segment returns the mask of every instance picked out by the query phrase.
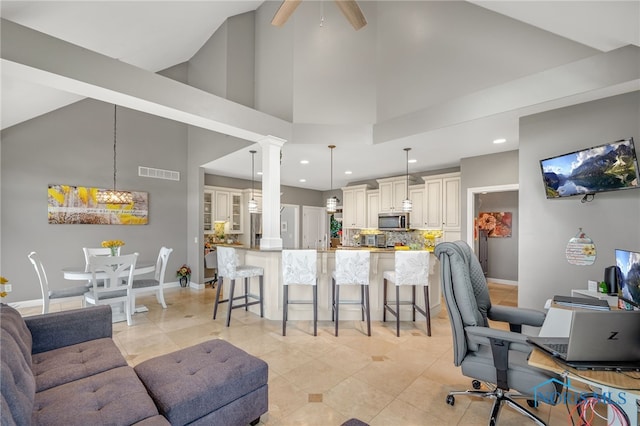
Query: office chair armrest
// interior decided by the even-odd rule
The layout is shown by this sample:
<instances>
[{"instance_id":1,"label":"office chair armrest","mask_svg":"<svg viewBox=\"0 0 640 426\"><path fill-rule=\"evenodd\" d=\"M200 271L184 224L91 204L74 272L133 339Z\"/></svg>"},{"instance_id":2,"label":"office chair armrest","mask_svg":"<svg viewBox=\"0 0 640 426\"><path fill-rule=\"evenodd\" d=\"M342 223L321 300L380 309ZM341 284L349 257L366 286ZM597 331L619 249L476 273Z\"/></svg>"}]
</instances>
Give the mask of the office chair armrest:
<instances>
[{"instance_id":1,"label":"office chair armrest","mask_svg":"<svg viewBox=\"0 0 640 426\"><path fill-rule=\"evenodd\" d=\"M499 339L509 344L509 349L529 354L531 351L531 346L527 341L528 336L509 331L486 327L468 326L464 327L469 339L469 343L473 343L477 345L491 345L490 339ZM477 347L475 348L470 347L471 350L477 350Z\"/></svg>"},{"instance_id":2,"label":"office chair armrest","mask_svg":"<svg viewBox=\"0 0 640 426\"><path fill-rule=\"evenodd\" d=\"M488 318L495 321L508 322L510 326L514 325L517 326L526 325L530 326L541 327L544 321L546 315L544 312L532 309L511 307L510 306L492 305L488 313ZM519 330L515 330L511 326L511 331L521 332Z\"/></svg>"}]
</instances>

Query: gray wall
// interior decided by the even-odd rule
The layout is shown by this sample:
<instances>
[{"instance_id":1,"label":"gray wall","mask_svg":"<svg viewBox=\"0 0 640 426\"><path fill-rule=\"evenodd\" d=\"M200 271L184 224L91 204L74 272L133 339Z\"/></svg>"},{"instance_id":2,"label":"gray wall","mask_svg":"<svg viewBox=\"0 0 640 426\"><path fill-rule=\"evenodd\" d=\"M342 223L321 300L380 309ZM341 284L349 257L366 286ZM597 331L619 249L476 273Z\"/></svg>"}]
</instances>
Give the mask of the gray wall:
<instances>
[{"instance_id":1,"label":"gray wall","mask_svg":"<svg viewBox=\"0 0 640 426\"><path fill-rule=\"evenodd\" d=\"M461 238L466 241L468 233L472 231L467 229L467 193L469 188L473 188L514 184L518 184L518 151L510 151L500 153L467 158L463 158L460 163L461 181Z\"/></svg>"},{"instance_id":2,"label":"gray wall","mask_svg":"<svg viewBox=\"0 0 640 426\"><path fill-rule=\"evenodd\" d=\"M488 269L487 278L512 281L518 281L518 238L519 225L518 191L505 191L476 195L475 212L475 218L481 212L508 212L512 213L512 236L507 238L488 238Z\"/></svg>"},{"instance_id":3,"label":"gray wall","mask_svg":"<svg viewBox=\"0 0 640 426\"><path fill-rule=\"evenodd\" d=\"M46 268L51 287L56 288L66 285L62 277L61 268L65 266L84 265L83 246L99 247L102 240L117 239L125 240L124 253L140 252L140 260L155 260L162 245L174 248L167 269L167 281L175 280L174 270L187 261L185 234L187 230L187 185L186 181L187 153L185 147L187 128L182 124L119 107L117 134L118 188L149 192L149 225L50 225L47 221L47 186L52 183L110 188L113 182L113 105L91 100L84 100L21 124L3 130L1 135L2 215L1 219L2 273L14 286L6 302L39 299L41 295L37 277L26 255L33 250L38 252ZM172 181L138 177L137 169L139 165L181 172L181 181Z\"/></svg>"},{"instance_id":4,"label":"gray wall","mask_svg":"<svg viewBox=\"0 0 640 426\"><path fill-rule=\"evenodd\" d=\"M592 202L580 203L580 197L546 200L540 173L539 160L627 137L634 137L637 150L640 146L640 92L627 94L525 117L520 120L520 152L519 179L520 185L519 306L541 308L546 300L556 294L570 294L571 288L586 288L588 279L601 281L605 267L614 264L614 249L620 247L640 251L640 193L638 189L597 194ZM580 227L596 243L597 257L592 266L578 266L569 264L565 257L565 249L569 239L575 236Z\"/></svg>"}]
</instances>

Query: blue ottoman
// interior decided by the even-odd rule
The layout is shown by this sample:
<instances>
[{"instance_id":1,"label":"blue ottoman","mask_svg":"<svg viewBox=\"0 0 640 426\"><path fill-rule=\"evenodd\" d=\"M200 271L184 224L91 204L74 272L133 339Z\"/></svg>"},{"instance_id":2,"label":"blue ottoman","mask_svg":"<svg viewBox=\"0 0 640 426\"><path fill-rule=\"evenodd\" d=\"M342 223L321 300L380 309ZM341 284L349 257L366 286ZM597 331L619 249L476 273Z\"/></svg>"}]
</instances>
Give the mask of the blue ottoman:
<instances>
[{"instance_id":1,"label":"blue ottoman","mask_svg":"<svg viewBox=\"0 0 640 426\"><path fill-rule=\"evenodd\" d=\"M223 340L212 340L178 351L145 361L135 367L135 371L146 387L162 415L166 417L172 425L236 425L257 424L261 416L268 411L268 367L266 363Z\"/></svg>"}]
</instances>

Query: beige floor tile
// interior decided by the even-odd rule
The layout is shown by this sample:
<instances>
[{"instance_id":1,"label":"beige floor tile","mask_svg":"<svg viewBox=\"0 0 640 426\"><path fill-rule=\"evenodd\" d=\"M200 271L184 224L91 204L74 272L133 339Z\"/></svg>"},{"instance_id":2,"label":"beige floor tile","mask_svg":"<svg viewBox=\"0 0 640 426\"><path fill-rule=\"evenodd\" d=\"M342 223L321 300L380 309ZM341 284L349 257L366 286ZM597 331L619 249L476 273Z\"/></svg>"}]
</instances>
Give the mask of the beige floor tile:
<instances>
[{"instance_id":1,"label":"beige floor tile","mask_svg":"<svg viewBox=\"0 0 640 426\"><path fill-rule=\"evenodd\" d=\"M357 418L363 421L367 422L375 416L394 399L394 396L379 390L358 379L352 377L345 380L327 392L324 398L324 403L349 418Z\"/></svg>"},{"instance_id":2,"label":"beige floor tile","mask_svg":"<svg viewBox=\"0 0 640 426\"><path fill-rule=\"evenodd\" d=\"M323 393L340 383L350 375L339 368L339 360L328 360L325 362L319 359L314 359L299 366L284 374L283 377L295 385L310 393Z\"/></svg>"},{"instance_id":3,"label":"beige floor tile","mask_svg":"<svg viewBox=\"0 0 640 426\"><path fill-rule=\"evenodd\" d=\"M323 403L308 403L295 411L284 419L282 419L282 424L293 426L331 426L335 425L337 426L349 419L347 417Z\"/></svg>"},{"instance_id":4,"label":"beige floor tile","mask_svg":"<svg viewBox=\"0 0 640 426\"><path fill-rule=\"evenodd\" d=\"M308 403L308 393L293 384L281 376L269 380L269 415L273 418L283 419Z\"/></svg>"},{"instance_id":5,"label":"beige floor tile","mask_svg":"<svg viewBox=\"0 0 640 426\"><path fill-rule=\"evenodd\" d=\"M400 425L407 426L421 426L442 425L442 419L419 409L403 401L396 399L386 407L375 417L369 422L370 426L396 426Z\"/></svg>"},{"instance_id":6,"label":"beige floor tile","mask_svg":"<svg viewBox=\"0 0 640 426\"><path fill-rule=\"evenodd\" d=\"M379 390L386 392L396 397L402 392L420 375L421 371L417 371L414 366L390 360L382 362L373 362L352 376L374 387Z\"/></svg>"}]
</instances>

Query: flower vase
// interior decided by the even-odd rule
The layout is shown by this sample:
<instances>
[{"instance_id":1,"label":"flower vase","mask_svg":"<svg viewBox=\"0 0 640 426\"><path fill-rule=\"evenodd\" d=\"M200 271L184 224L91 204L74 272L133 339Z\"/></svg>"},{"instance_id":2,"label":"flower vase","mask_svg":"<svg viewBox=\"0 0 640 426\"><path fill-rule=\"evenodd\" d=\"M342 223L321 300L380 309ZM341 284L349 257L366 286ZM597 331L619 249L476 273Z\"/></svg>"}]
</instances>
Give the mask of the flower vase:
<instances>
[{"instance_id":1,"label":"flower vase","mask_svg":"<svg viewBox=\"0 0 640 426\"><path fill-rule=\"evenodd\" d=\"M181 276L180 279L180 286L183 287L187 287L189 279L188 276Z\"/></svg>"},{"instance_id":2,"label":"flower vase","mask_svg":"<svg viewBox=\"0 0 640 426\"><path fill-rule=\"evenodd\" d=\"M118 247L114 246L110 247L111 252L111 256L117 256L118 254Z\"/></svg>"}]
</instances>

